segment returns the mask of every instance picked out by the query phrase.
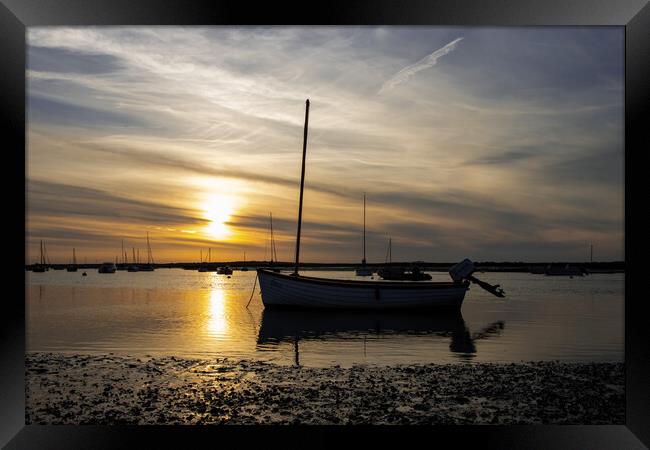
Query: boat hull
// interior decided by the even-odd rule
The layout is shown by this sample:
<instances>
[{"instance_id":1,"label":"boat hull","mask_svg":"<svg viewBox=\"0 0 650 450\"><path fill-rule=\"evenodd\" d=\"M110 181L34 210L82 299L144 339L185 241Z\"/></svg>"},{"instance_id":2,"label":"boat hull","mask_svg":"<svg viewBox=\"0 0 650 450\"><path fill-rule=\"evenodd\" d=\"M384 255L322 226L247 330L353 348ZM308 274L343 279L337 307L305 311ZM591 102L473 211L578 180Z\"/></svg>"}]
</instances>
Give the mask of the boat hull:
<instances>
[{"instance_id":1,"label":"boat hull","mask_svg":"<svg viewBox=\"0 0 650 450\"><path fill-rule=\"evenodd\" d=\"M382 282L337 280L280 274L265 270L259 268L258 273L263 304L267 307L362 309L397 309L430 308L460 309L469 285L467 282Z\"/></svg>"}]
</instances>

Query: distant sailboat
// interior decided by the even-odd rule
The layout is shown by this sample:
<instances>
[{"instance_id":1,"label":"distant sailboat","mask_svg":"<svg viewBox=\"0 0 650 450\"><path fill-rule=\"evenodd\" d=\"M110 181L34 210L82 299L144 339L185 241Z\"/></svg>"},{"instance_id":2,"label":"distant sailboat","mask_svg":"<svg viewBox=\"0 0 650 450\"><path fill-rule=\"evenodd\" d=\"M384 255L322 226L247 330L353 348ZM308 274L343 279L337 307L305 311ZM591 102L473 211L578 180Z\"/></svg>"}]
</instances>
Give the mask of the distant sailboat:
<instances>
[{"instance_id":1,"label":"distant sailboat","mask_svg":"<svg viewBox=\"0 0 650 450\"><path fill-rule=\"evenodd\" d=\"M44 244L42 240L40 242L40 260L39 264L34 265L33 269L33 272L37 272L41 273L49 270L48 265L46 262L46 252Z\"/></svg>"},{"instance_id":2,"label":"distant sailboat","mask_svg":"<svg viewBox=\"0 0 650 450\"><path fill-rule=\"evenodd\" d=\"M226 275L230 275L233 273L232 269L228 266L220 266L222 267L218 267L216 271L218 275L219 274Z\"/></svg>"},{"instance_id":3,"label":"distant sailboat","mask_svg":"<svg viewBox=\"0 0 650 450\"><path fill-rule=\"evenodd\" d=\"M200 263L201 263L198 268L198 271L201 272L208 272L208 268L207 264L205 264L203 260L203 256L202 249L200 251Z\"/></svg>"},{"instance_id":4,"label":"distant sailboat","mask_svg":"<svg viewBox=\"0 0 650 450\"><path fill-rule=\"evenodd\" d=\"M73 255L72 264L67 267L67 271L70 272L77 272L77 266L76 257L75 248L73 248Z\"/></svg>"},{"instance_id":5,"label":"distant sailboat","mask_svg":"<svg viewBox=\"0 0 650 450\"><path fill-rule=\"evenodd\" d=\"M136 256L135 249L136 248L132 247L132 264L128 266L127 271L130 272L137 272L139 271L139 267L140 266L136 265Z\"/></svg>"},{"instance_id":6,"label":"distant sailboat","mask_svg":"<svg viewBox=\"0 0 650 450\"><path fill-rule=\"evenodd\" d=\"M154 261L150 244L149 238L149 234L148 231L146 236L147 250L147 264L145 265L139 266L139 271L154 271Z\"/></svg>"},{"instance_id":7,"label":"distant sailboat","mask_svg":"<svg viewBox=\"0 0 650 450\"><path fill-rule=\"evenodd\" d=\"M219 268L214 264L212 264L211 259L211 248L208 248L208 252L206 261L199 267L198 271L201 272L218 272Z\"/></svg>"},{"instance_id":8,"label":"distant sailboat","mask_svg":"<svg viewBox=\"0 0 650 450\"><path fill-rule=\"evenodd\" d=\"M100 265L98 269L98 273L109 274L115 273L117 269L115 263L111 262L105 262Z\"/></svg>"},{"instance_id":9,"label":"distant sailboat","mask_svg":"<svg viewBox=\"0 0 650 450\"><path fill-rule=\"evenodd\" d=\"M122 260L122 264L116 264L117 268L117 270L127 270L128 268L126 258L126 254L124 248L124 241L122 238L121 245L121 255L120 259Z\"/></svg>"},{"instance_id":10,"label":"distant sailboat","mask_svg":"<svg viewBox=\"0 0 650 450\"><path fill-rule=\"evenodd\" d=\"M382 279L387 280L416 281L424 281L432 279L431 275L422 272L417 266L413 265L408 269L402 266L392 266L392 239L389 237L387 256L386 260L388 264L384 267L378 270L377 273Z\"/></svg>"},{"instance_id":11,"label":"distant sailboat","mask_svg":"<svg viewBox=\"0 0 650 450\"><path fill-rule=\"evenodd\" d=\"M549 265L544 272L546 276L584 276L585 272L582 268L567 264L563 267Z\"/></svg>"},{"instance_id":12,"label":"distant sailboat","mask_svg":"<svg viewBox=\"0 0 650 450\"><path fill-rule=\"evenodd\" d=\"M249 270L247 266L246 265L246 253L244 250L244 255L243 259L244 265L241 267L241 271L247 271Z\"/></svg>"},{"instance_id":13,"label":"distant sailboat","mask_svg":"<svg viewBox=\"0 0 650 450\"><path fill-rule=\"evenodd\" d=\"M365 228L366 220L366 196L364 193L363 228L363 252L362 267L357 268L355 272L357 276L371 276L373 273L373 269L366 266L366 226Z\"/></svg>"}]
</instances>

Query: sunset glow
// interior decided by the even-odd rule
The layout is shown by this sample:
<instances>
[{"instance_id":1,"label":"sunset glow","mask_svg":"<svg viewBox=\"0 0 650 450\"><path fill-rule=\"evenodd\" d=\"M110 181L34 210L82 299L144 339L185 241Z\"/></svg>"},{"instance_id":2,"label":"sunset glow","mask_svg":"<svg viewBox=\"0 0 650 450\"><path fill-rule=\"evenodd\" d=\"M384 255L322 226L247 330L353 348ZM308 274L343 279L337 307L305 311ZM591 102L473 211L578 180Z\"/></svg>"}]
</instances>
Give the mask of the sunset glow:
<instances>
[{"instance_id":1,"label":"sunset glow","mask_svg":"<svg viewBox=\"0 0 650 450\"><path fill-rule=\"evenodd\" d=\"M234 199L225 195L213 194L209 198L205 204L205 218L210 222L205 229L205 233L211 238L217 240L225 240L233 233L227 224L231 219L234 209L235 204Z\"/></svg>"},{"instance_id":2,"label":"sunset glow","mask_svg":"<svg viewBox=\"0 0 650 450\"><path fill-rule=\"evenodd\" d=\"M271 211L279 258L287 261L293 253L296 232L305 99L311 100L300 259L306 262L359 262L362 257L362 195L367 194L367 261L384 262L387 236L392 236L393 260L453 262L468 257L478 261L535 261L586 260L593 243L595 260L623 260L623 30L615 27L515 28L386 27L29 27L27 35L27 262L38 262L40 240L44 240L52 263L68 263L74 246L79 262L112 261L121 254L121 246L145 256L145 236L148 231L156 263L195 261L210 247L220 261L265 259Z\"/></svg>"}]
</instances>

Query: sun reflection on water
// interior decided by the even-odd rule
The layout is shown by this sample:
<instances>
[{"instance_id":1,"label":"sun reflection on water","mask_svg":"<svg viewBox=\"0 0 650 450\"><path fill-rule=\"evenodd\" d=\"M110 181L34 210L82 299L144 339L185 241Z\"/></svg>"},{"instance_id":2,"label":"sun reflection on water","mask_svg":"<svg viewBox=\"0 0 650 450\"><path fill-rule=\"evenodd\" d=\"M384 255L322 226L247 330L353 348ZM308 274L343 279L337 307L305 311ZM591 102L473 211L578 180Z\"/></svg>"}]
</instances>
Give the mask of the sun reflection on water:
<instances>
[{"instance_id":1,"label":"sun reflection on water","mask_svg":"<svg viewBox=\"0 0 650 450\"><path fill-rule=\"evenodd\" d=\"M214 286L210 293L207 326L207 334L212 337L221 337L225 335L228 329L228 324L226 319L225 306L225 296L223 288L220 286Z\"/></svg>"}]
</instances>

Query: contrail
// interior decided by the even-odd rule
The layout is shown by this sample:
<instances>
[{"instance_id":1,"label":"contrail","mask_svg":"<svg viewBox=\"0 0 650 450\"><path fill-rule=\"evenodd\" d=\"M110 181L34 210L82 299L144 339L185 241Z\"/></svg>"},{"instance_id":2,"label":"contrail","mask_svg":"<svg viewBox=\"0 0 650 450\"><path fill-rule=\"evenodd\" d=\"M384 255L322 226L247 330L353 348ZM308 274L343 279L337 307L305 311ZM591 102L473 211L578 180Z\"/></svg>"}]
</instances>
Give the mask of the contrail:
<instances>
[{"instance_id":1,"label":"contrail","mask_svg":"<svg viewBox=\"0 0 650 450\"><path fill-rule=\"evenodd\" d=\"M417 62L402 69L384 83L378 93L380 94L407 80L411 76L420 71L429 68L436 64L438 59L454 50L456 46L464 37L460 37L449 43L443 47L426 56Z\"/></svg>"}]
</instances>

